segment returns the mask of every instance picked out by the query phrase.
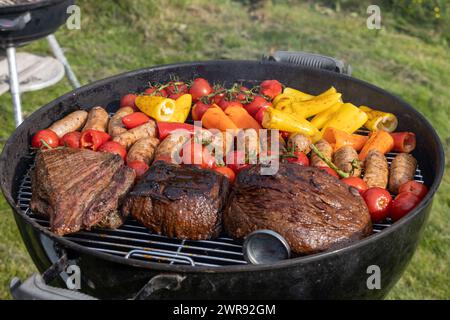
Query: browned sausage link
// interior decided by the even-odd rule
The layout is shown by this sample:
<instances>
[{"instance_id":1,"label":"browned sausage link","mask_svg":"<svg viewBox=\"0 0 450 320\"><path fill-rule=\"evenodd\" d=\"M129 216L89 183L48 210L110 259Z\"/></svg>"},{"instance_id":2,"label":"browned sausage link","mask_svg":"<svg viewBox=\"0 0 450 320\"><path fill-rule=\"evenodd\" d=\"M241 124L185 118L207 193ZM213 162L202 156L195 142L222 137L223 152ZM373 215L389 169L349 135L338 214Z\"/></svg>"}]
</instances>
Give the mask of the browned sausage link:
<instances>
[{"instance_id":1,"label":"browned sausage link","mask_svg":"<svg viewBox=\"0 0 450 320\"><path fill-rule=\"evenodd\" d=\"M302 152L306 154L307 154L311 151L310 146L312 142L310 138L310 137L307 136L299 133L295 133L291 134L288 140L287 147L288 151L291 152Z\"/></svg>"},{"instance_id":2,"label":"browned sausage link","mask_svg":"<svg viewBox=\"0 0 450 320\"><path fill-rule=\"evenodd\" d=\"M334 155L334 159L333 163L341 170L348 173L352 176L359 177L361 174L361 167L360 162L358 158L358 154L354 148L350 146L343 146L336 151Z\"/></svg>"},{"instance_id":3,"label":"browned sausage link","mask_svg":"<svg viewBox=\"0 0 450 320\"><path fill-rule=\"evenodd\" d=\"M191 138L190 135L184 134L171 134L164 139L158 146L155 153L155 162L159 158L164 158L168 159L168 158L172 159L172 162L175 163L182 160L179 157L180 152L184 144Z\"/></svg>"},{"instance_id":4,"label":"browned sausage link","mask_svg":"<svg viewBox=\"0 0 450 320\"><path fill-rule=\"evenodd\" d=\"M55 122L48 128L57 134L60 138L67 133L80 130L86 122L88 116L88 112L84 110L79 110L71 113L62 119Z\"/></svg>"},{"instance_id":5,"label":"browned sausage link","mask_svg":"<svg viewBox=\"0 0 450 320\"><path fill-rule=\"evenodd\" d=\"M109 135L113 137L118 135L127 131L122 122L122 118L133 113L134 112L133 108L129 107L122 107L112 116L109 122L108 127L108 131Z\"/></svg>"},{"instance_id":6,"label":"browned sausage link","mask_svg":"<svg viewBox=\"0 0 450 320\"><path fill-rule=\"evenodd\" d=\"M380 152L376 150L371 150L367 156L364 163L365 171L363 179L369 187L375 187L386 188L388 181L389 170L388 167L388 163L384 155Z\"/></svg>"},{"instance_id":7,"label":"browned sausage link","mask_svg":"<svg viewBox=\"0 0 450 320\"><path fill-rule=\"evenodd\" d=\"M333 148L326 140L322 139L315 143L315 145L320 152L328 159L330 159L331 162L332 160L333 152ZM328 167L328 165L322 160L321 160L317 154L313 152L311 155L311 166L322 167Z\"/></svg>"},{"instance_id":8,"label":"browned sausage link","mask_svg":"<svg viewBox=\"0 0 450 320\"><path fill-rule=\"evenodd\" d=\"M398 193L398 188L404 183L413 180L417 164L417 160L411 155L406 153L400 153L394 158L391 164L390 170L389 183L389 190L393 193Z\"/></svg>"},{"instance_id":9,"label":"browned sausage link","mask_svg":"<svg viewBox=\"0 0 450 320\"><path fill-rule=\"evenodd\" d=\"M150 121L144 124L129 130L117 136L113 137L113 141L120 143L124 148L128 149L137 141L143 138L150 137L156 137L156 124L154 120L150 119Z\"/></svg>"},{"instance_id":10,"label":"browned sausage link","mask_svg":"<svg viewBox=\"0 0 450 320\"><path fill-rule=\"evenodd\" d=\"M86 123L82 131L85 131L91 129L106 132L107 124L108 126L109 116L107 112L104 108L98 106L91 109L88 115L88 118Z\"/></svg>"},{"instance_id":11,"label":"browned sausage link","mask_svg":"<svg viewBox=\"0 0 450 320\"><path fill-rule=\"evenodd\" d=\"M135 143L133 145L130 149L127 155L127 163L138 160L138 161L142 161L149 165L150 165L153 160L155 151L159 143L159 139L155 137L150 137L146 138L142 138Z\"/></svg>"}]
</instances>

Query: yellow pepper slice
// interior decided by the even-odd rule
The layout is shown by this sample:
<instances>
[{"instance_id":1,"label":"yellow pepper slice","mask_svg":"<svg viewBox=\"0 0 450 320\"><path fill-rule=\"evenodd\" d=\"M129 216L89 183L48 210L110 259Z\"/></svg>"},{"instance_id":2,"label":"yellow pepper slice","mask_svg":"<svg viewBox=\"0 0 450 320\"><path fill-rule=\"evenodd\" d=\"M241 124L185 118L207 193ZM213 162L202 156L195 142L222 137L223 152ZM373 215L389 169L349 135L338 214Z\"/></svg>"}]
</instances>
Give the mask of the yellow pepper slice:
<instances>
[{"instance_id":1,"label":"yellow pepper slice","mask_svg":"<svg viewBox=\"0 0 450 320\"><path fill-rule=\"evenodd\" d=\"M184 123L186 120L188 116L191 109L192 101L192 96L189 94L184 94L174 101L176 106L173 115L169 121L174 122Z\"/></svg>"},{"instance_id":2,"label":"yellow pepper slice","mask_svg":"<svg viewBox=\"0 0 450 320\"><path fill-rule=\"evenodd\" d=\"M264 128L271 129L276 129L288 132L297 132L308 136L312 136L318 134L319 132L310 122L302 118L296 117L295 115L291 114L269 107L264 113L262 124Z\"/></svg>"},{"instance_id":3,"label":"yellow pepper slice","mask_svg":"<svg viewBox=\"0 0 450 320\"><path fill-rule=\"evenodd\" d=\"M314 95L311 95L303 92L299 90L287 87L283 90L283 94L294 97L300 100L308 100L314 97Z\"/></svg>"},{"instance_id":4,"label":"yellow pepper slice","mask_svg":"<svg viewBox=\"0 0 450 320\"><path fill-rule=\"evenodd\" d=\"M365 124L368 118L366 113L357 107L350 103L344 103L328 122L322 127L321 133L325 132L326 128L330 127L344 131L348 133L353 133Z\"/></svg>"},{"instance_id":5,"label":"yellow pepper slice","mask_svg":"<svg viewBox=\"0 0 450 320\"><path fill-rule=\"evenodd\" d=\"M145 95L141 95L136 98L135 103L138 108L144 113L158 121L171 121L170 119L172 118L175 111L176 105L175 100L163 97L157 96Z\"/></svg>"},{"instance_id":6,"label":"yellow pepper slice","mask_svg":"<svg viewBox=\"0 0 450 320\"><path fill-rule=\"evenodd\" d=\"M331 120L334 115L339 109L342 105L343 103L338 101L329 108L321 112L314 116L315 117L311 120L311 124L315 126L317 129L321 129L329 120Z\"/></svg>"},{"instance_id":7,"label":"yellow pepper slice","mask_svg":"<svg viewBox=\"0 0 450 320\"><path fill-rule=\"evenodd\" d=\"M382 130L389 132L395 131L398 125L398 119L394 114L376 110L370 108L366 106L360 106L360 110L364 111L368 115L368 119L364 126L364 127L371 131L375 131Z\"/></svg>"},{"instance_id":8,"label":"yellow pepper slice","mask_svg":"<svg viewBox=\"0 0 450 320\"><path fill-rule=\"evenodd\" d=\"M296 114L297 115L306 118L313 116L329 108L334 104L339 101L341 97L341 93L329 93L328 91L308 100L304 101L292 100L285 102L285 100L281 100L278 104L275 105L275 108L284 111Z\"/></svg>"}]
</instances>

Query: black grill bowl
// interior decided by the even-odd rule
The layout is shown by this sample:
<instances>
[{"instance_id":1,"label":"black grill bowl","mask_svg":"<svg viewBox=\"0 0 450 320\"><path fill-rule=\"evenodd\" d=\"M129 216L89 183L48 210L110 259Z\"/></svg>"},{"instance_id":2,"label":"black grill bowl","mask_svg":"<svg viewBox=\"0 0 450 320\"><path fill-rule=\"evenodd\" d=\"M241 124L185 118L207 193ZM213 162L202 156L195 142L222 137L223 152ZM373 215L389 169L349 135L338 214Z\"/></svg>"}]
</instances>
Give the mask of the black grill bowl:
<instances>
[{"instance_id":1,"label":"black grill bowl","mask_svg":"<svg viewBox=\"0 0 450 320\"><path fill-rule=\"evenodd\" d=\"M3 192L14 213L22 237L36 265L41 272L48 268L63 250L80 266L82 275L82 291L99 298L132 298L153 276L180 274L184 279L176 290L158 290L150 298L211 298L324 299L364 299L383 298L402 275L416 248L430 212L433 197L443 176L444 166L444 155L442 146L434 129L422 115L405 102L383 90L354 78L326 71L273 62L241 61L211 61L168 65L134 71L99 81L71 92L51 102L28 117L12 135L5 146L0 159L0 181ZM124 258L92 250L62 237L57 237L24 214L17 205L16 201L20 183L30 165L29 148L31 137L36 131L47 127L54 121L80 107L86 109L99 105L105 106L112 112L117 109L120 97L126 93L143 91L150 81L166 82L172 74L184 81L200 76L212 82L231 84L239 80L249 85L266 79L277 79L286 85L316 94L333 86L343 94L344 99L358 105L368 105L396 114L399 119L399 131L414 131L419 139L414 155L418 160L425 183L430 190L425 199L407 216L384 230L365 239L338 250L287 260L271 265L237 265L218 267L204 267L167 264ZM368 268L375 265L381 270L381 289L368 289L367 282L369 277Z\"/></svg>"}]
</instances>

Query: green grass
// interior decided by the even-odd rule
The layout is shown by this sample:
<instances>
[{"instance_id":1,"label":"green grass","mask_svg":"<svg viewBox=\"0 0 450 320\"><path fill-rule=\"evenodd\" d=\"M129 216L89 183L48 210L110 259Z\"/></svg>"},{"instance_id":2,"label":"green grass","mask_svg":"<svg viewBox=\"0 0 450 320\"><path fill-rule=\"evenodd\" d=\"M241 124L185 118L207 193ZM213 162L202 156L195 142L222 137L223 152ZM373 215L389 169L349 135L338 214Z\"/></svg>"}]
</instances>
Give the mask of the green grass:
<instances>
[{"instance_id":1,"label":"green grass","mask_svg":"<svg viewBox=\"0 0 450 320\"><path fill-rule=\"evenodd\" d=\"M447 159L449 155L450 134L448 127L450 120L450 92L448 88L450 80L449 48L443 45L426 43L417 38L398 33L389 27L389 19L382 20L386 29L378 32L366 28L365 13L354 14L338 13L306 4L295 5L277 1L256 12L260 20L251 20L248 10L237 1L212 1L200 0L188 1L178 0L162 5L163 1L118 1L77 1L82 9L82 21L81 30L68 30L62 27L56 34L82 83L86 83L125 71L158 64L203 59L259 59L262 54L277 50L300 50L320 53L344 59L352 64L355 76L375 84L403 97L427 117L437 130L445 146ZM432 214L419 247L403 277L387 297L393 299L450 299L449 273L450 257L449 233L450 177L447 170L444 180L435 199ZM25 250L6 202L0 196L0 298L9 298L7 286L12 276L24 277L35 270L32 262ZM22 95L26 115L71 89L65 80L51 88ZM9 93L0 97L0 141L1 145L14 129ZM42 54L50 54L45 41L39 41L29 46L24 50Z\"/></svg>"}]
</instances>

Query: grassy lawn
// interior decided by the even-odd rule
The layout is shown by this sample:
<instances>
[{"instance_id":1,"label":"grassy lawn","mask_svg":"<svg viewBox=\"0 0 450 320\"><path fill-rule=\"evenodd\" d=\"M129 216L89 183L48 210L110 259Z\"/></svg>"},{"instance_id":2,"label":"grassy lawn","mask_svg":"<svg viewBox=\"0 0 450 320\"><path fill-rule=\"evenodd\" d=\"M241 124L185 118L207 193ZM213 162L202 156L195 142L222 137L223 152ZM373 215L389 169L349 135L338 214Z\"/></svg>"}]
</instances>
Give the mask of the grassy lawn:
<instances>
[{"instance_id":1,"label":"grassy lawn","mask_svg":"<svg viewBox=\"0 0 450 320\"><path fill-rule=\"evenodd\" d=\"M366 29L366 13L354 14L336 13L306 4L294 5L278 1L251 15L246 8L237 1L178 0L174 1L139 0L133 1L80 1L81 11L81 30L68 30L62 27L56 34L81 82L85 84L120 72L158 64L193 60L226 59L259 59L262 54L275 50L300 50L320 53L344 59L352 64L355 77L371 82L400 96L413 105L433 123L445 145L447 159L450 155L450 132L448 128L450 121L450 67L448 46L426 43L419 39L395 32L389 25L389 17L383 20L385 28L379 32ZM444 180L435 199L433 211L420 246L405 274L389 295L390 299L449 299L450 231L450 175L447 170ZM0 299L10 298L8 291L9 280L14 276L24 277L34 272L35 268L21 241L10 210L4 199L0 195ZM22 95L26 115L71 89L65 80L51 88ZM1 147L14 128L10 96L6 94L0 97L0 143ZM26 51L43 54L50 54L46 41L42 40L25 47ZM256 15L258 20L251 19Z\"/></svg>"}]
</instances>

